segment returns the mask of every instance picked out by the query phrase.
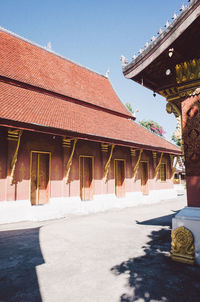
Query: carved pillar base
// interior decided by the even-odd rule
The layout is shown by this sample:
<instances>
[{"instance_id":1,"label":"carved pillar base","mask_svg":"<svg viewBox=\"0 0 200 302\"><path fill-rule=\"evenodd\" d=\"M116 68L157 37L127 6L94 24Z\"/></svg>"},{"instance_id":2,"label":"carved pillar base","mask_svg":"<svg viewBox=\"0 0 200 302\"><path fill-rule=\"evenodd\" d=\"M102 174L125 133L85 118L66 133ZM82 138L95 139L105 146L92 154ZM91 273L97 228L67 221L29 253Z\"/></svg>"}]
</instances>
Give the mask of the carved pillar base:
<instances>
[{"instance_id":1,"label":"carved pillar base","mask_svg":"<svg viewBox=\"0 0 200 302\"><path fill-rule=\"evenodd\" d=\"M200 231L199 233L200 225L200 208L192 207L186 207L180 211L172 220L172 244L171 257L173 260L185 263L192 264L195 262L200 266Z\"/></svg>"},{"instance_id":2,"label":"carved pillar base","mask_svg":"<svg viewBox=\"0 0 200 302\"><path fill-rule=\"evenodd\" d=\"M194 264L194 239L192 234L190 230L189 230L183 226L182 226L173 230L171 235L172 239L172 243L171 256L172 260L184 263L190 264Z\"/></svg>"},{"instance_id":3,"label":"carved pillar base","mask_svg":"<svg viewBox=\"0 0 200 302\"><path fill-rule=\"evenodd\" d=\"M171 259L174 261L188 264L193 265L194 265L195 261L194 262L194 257L190 256L182 255L183 254L173 253L175 254L171 254Z\"/></svg>"}]
</instances>

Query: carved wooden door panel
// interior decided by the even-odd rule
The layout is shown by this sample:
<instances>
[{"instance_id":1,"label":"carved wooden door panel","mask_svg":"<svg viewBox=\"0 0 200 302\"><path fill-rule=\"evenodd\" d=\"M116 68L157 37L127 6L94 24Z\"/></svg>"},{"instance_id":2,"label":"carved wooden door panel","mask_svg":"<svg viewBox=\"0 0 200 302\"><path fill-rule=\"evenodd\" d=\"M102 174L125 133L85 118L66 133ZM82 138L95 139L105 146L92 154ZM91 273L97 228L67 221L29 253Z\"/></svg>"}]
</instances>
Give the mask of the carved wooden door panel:
<instances>
[{"instance_id":1,"label":"carved wooden door panel","mask_svg":"<svg viewBox=\"0 0 200 302\"><path fill-rule=\"evenodd\" d=\"M32 153L32 157L31 172L31 203L32 205L36 205L37 203L37 175L38 159L38 154L36 153Z\"/></svg>"},{"instance_id":2,"label":"carved wooden door panel","mask_svg":"<svg viewBox=\"0 0 200 302\"><path fill-rule=\"evenodd\" d=\"M143 195L147 195L149 194L148 183L148 163L146 162L141 162L140 165L141 181L141 190L143 194Z\"/></svg>"},{"instance_id":3,"label":"carved wooden door panel","mask_svg":"<svg viewBox=\"0 0 200 302\"><path fill-rule=\"evenodd\" d=\"M93 169L93 165L92 158L90 157L81 157L80 160L80 180L81 198L83 200L92 200L93 198L93 184L92 179L93 181L93 175L92 171Z\"/></svg>"},{"instance_id":4,"label":"carved wooden door panel","mask_svg":"<svg viewBox=\"0 0 200 302\"><path fill-rule=\"evenodd\" d=\"M39 171L38 175L39 179L38 183L39 187L38 202L40 204L48 203L49 199L49 154L39 154Z\"/></svg>"},{"instance_id":5,"label":"carved wooden door panel","mask_svg":"<svg viewBox=\"0 0 200 302\"><path fill-rule=\"evenodd\" d=\"M115 160L115 192L117 197L120 198L125 196L125 166L124 161L120 160Z\"/></svg>"},{"instance_id":6,"label":"carved wooden door panel","mask_svg":"<svg viewBox=\"0 0 200 302\"><path fill-rule=\"evenodd\" d=\"M48 203L49 199L49 154L47 153L40 153L32 152L32 156L31 175L31 201L32 205L37 205L41 204Z\"/></svg>"}]
</instances>

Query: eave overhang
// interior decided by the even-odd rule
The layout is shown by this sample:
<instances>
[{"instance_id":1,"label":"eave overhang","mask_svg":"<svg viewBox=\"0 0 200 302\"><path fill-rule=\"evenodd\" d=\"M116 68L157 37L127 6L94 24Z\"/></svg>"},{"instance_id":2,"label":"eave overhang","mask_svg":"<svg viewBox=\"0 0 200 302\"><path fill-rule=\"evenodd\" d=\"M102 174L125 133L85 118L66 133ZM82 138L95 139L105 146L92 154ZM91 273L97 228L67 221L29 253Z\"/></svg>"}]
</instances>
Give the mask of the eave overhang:
<instances>
[{"instance_id":1,"label":"eave overhang","mask_svg":"<svg viewBox=\"0 0 200 302\"><path fill-rule=\"evenodd\" d=\"M14 128L27 131L40 133L65 137L74 138L96 142L103 143L114 144L120 146L133 148L137 149L141 149L141 148L149 151L153 151L162 152L175 155L180 155L182 154L181 150L172 150L161 147L152 146L141 144L131 142L127 141L119 140L107 137L103 137L81 133L66 130L57 128L49 127L43 126L45 125L29 124L25 123L11 120L3 119L0 118L0 126L4 127L13 128Z\"/></svg>"},{"instance_id":2,"label":"eave overhang","mask_svg":"<svg viewBox=\"0 0 200 302\"><path fill-rule=\"evenodd\" d=\"M133 80L156 92L162 89L165 89L176 86L176 79L175 66L185 61L200 57L199 49L200 49L200 0L193 0L188 6L169 26L153 43L134 60L123 68L123 73L126 78ZM172 57L169 57L169 49L173 48L174 50ZM171 71L170 75L166 76L166 69Z\"/></svg>"}]
</instances>

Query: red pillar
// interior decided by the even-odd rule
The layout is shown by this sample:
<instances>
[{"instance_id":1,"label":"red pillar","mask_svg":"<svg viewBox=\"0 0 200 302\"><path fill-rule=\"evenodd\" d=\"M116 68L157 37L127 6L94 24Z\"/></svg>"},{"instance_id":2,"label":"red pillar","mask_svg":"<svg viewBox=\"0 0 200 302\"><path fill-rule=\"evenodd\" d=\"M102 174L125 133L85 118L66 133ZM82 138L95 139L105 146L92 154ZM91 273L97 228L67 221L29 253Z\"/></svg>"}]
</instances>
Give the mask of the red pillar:
<instances>
[{"instance_id":1,"label":"red pillar","mask_svg":"<svg viewBox=\"0 0 200 302\"><path fill-rule=\"evenodd\" d=\"M187 196L188 207L200 207L200 94L197 95L192 96L183 101L181 105L182 107L182 122L183 136L184 150L185 160L186 174Z\"/></svg>"}]
</instances>

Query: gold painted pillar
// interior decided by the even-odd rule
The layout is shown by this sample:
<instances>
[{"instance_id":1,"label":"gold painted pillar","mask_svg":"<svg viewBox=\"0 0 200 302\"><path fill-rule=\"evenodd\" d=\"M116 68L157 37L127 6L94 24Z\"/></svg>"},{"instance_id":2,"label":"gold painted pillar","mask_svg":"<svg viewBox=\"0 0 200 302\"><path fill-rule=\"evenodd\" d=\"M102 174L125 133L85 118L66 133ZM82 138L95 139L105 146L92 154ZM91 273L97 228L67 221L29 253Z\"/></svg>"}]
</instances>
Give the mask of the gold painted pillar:
<instances>
[{"instance_id":1,"label":"gold painted pillar","mask_svg":"<svg viewBox=\"0 0 200 302\"><path fill-rule=\"evenodd\" d=\"M156 167L155 168L154 179L157 180L159 169L160 171L160 167L162 162L163 155L163 151L160 156L159 161Z\"/></svg>"},{"instance_id":2,"label":"gold painted pillar","mask_svg":"<svg viewBox=\"0 0 200 302\"><path fill-rule=\"evenodd\" d=\"M72 140L67 138L63 138L62 140L63 154L63 193L63 197L69 197L70 195L70 186L69 181L67 184L66 181L66 168L71 152L71 142Z\"/></svg>"},{"instance_id":3,"label":"gold painted pillar","mask_svg":"<svg viewBox=\"0 0 200 302\"><path fill-rule=\"evenodd\" d=\"M103 143L100 144L101 154L101 176L103 180L104 174L104 168L106 164L108 156L109 146L109 144ZM109 190L108 181L102 181L101 184L101 192L104 194L109 193Z\"/></svg>"},{"instance_id":4,"label":"gold painted pillar","mask_svg":"<svg viewBox=\"0 0 200 302\"><path fill-rule=\"evenodd\" d=\"M139 152L137 160L137 162L136 162L132 172L132 177L133 181L136 181L137 171L138 173L139 166L143 151L143 149L140 149ZM133 155L135 156L136 153L134 151Z\"/></svg>"},{"instance_id":5,"label":"gold painted pillar","mask_svg":"<svg viewBox=\"0 0 200 302\"><path fill-rule=\"evenodd\" d=\"M22 131L14 129L9 129L8 132L8 138L7 136L8 142L8 149L7 168L7 185L6 200L9 201L13 201L17 199L17 185L15 182L15 169L17 161L20 144L21 134L22 136Z\"/></svg>"},{"instance_id":6,"label":"gold painted pillar","mask_svg":"<svg viewBox=\"0 0 200 302\"><path fill-rule=\"evenodd\" d=\"M111 145L110 152L109 156L104 167L104 172L103 179L106 184L107 181L107 177L109 170L112 157L113 153L113 152L115 145L113 145L115 144Z\"/></svg>"},{"instance_id":7,"label":"gold painted pillar","mask_svg":"<svg viewBox=\"0 0 200 302\"><path fill-rule=\"evenodd\" d=\"M65 168L65 182L68 183L70 170L71 168L73 157L74 154L77 141L77 139L75 139L74 138L73 143L70 155Z\"/></svg>"},{"instance_id":8,"label":"gold painted pillar","mask_svg":"<svg viewBox=\"0 0 200 302\"><path fill-rule=\"evenodd\" d=\"M166 97L168 102L166 108L168 113L174 113L177 120L177 134L181 140L182 150L184 157L186 173L187 201L188 206L182 209L172 220L172 241L171 258L176 261L192 264L195 262L200 266L200 234L199 230L200 220L200 59L194 59L189 61L178 64L174 67L176 74L176 82L174 87L160 91L161 94Z\"/></svg>"},{"instance_id":9,"label":"gold painted pillar","mask_svg":"<svg viewBox=\"0 0 200 302\"><path fill-rule=\"evenodd\" d=\"M177 130L179 133L181 139L182 149L185 159L187 194L188 207L200 207L200 136L200 59L194 59L175 65L176 75L176 87L160 91L161 94L167 98L168 103L166 108L168 113L174 113L177 120Z\"/></svg>"}]
</instances>

